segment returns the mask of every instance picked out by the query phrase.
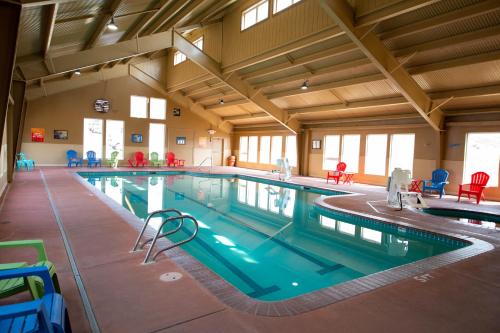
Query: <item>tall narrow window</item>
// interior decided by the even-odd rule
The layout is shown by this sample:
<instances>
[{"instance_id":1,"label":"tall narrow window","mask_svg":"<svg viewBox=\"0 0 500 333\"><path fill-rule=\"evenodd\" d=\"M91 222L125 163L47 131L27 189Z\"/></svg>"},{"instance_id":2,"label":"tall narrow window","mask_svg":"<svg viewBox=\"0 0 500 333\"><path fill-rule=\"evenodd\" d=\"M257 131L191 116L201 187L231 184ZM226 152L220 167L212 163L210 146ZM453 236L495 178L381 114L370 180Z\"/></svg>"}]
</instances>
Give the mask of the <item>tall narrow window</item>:
<instances>
[{"instance_id":1,"label":"tall narrow window","mask_svg":"<svg viewBox=\"0 0 500 333\"><path fill-rule=\"evenodd\" d=\"M175 66L185 61L186 61L187 58L185 54L179 51L176 51L174 54L174 63L173 61L174 66Z\"/></svg>"},{"instance_id":2,"label":"tall narrow window","mask_svg":"<svg viewBox=\"0 0 500 333\"><path fill-rule=\"evenodd\" d=\"M243 11L241 21L241 30L244 30L268 18L269 12L269 0L265 0L258 3Z\"/></svg>"},{"instance_id":3,"label":"tall narrow window","mask_svg":"<svg viewBox=\"0 0 500 333\"><path fill-rule=\"evenodd\" d=\"M201 37L200 37L193 42L193 45L197 47L198 49L203 50L203 44L204 40L202 35Z\"/></svg>"},{"instance_id":4,"label":"tall narrow window","mask_svg":"<svg viewBox=\"0 0 500 333\"><path fill-rule=\"evenodd\" d=\"M124 122L116 120L106 120L106 157L107 159L111 158L112 151L118 151L118 159L124 159Z\"/></svg>"},{"instance_id":5,"label":"tall narrow window","mask_svg":"<svg viewBox=\"0 0 500 333\"><path fill-rule=\"evenodd\" d=\"M84 157L86 160L88 151L94 151L97 158L102 158L103 140L103 120L101 119L84 118L84 136L83 141Z\"/></svg>"},{"instance_id":6,"label":"tall narrow window","mask_svg":"<svg viewBox=\"0 0 500 333\"><path fill-rule=\"evenodd\" d=\"M156 123L150 123L149 130L149 158L151 158L151 153L154 152L158 153L160 159L163 159L164 155L165 139L165 125Z\"/></svg>"},{"instance_id":7,"label":"tall narrow window","mask_svg":"<svg viewBox=\"0 0 500 333\"><path fill-rule=\"evenodd\" d=\"M275 0L274 3L274 13L276 13L285 9L296 3L300 2L302 0Z\"/></svg>"},{"instance_id":8,"label":"tall narrow window","mask_svg":"<svg viewBox=\"0 0 500 333\"><path fill-rule=\"evenodd\" d=\"M258 142L258 136L251 136L249 137L248 146L248 162L256 163L257 162Z\"/></svg>"},{"instance_id":9,"label":"tall narrow window","mask_svg":"<svg viewBox=\"0 0 500 333\"><path fill-rule=\"evenodd\" d=\"M389 175L395 168L399 168L413 172L414 149L415 135L413 134L395 134L391 136L390 156L389 161Z\"/></svg>"},{"instance_id":10,"label":"tall narrow window","mask_svg":"<svg viewBox=\"0 0 500 333\"><path fill-rule=\"evenodd\" d=\"M271 164L277 165L277 160L281 158L282 156L282 136L272 136L271 145Z\"/></svg>"},{"instance_id":11,"label":"tall narrow window","mask_svg":"<svg viewBox=\"0 0 500 333\"><path fill-rule=\"evenodd\" d=\"M270 152L271 140L270 136L263 136L261 137L260 138L260 146L259 159L259 163L264 164L269 164L270 160Z\"/></svg>"},{"instance_id":12,"label":"tall narrow window","mask_svg":"<svg viewBox=\"0 0 500 333\"><path fill-rule=\"evenodd\" d=\"M366 139L365 170L365 174L385 176L386 161L387 151L387 134L376 134L374 135L367 135Z\"/></svg>"},{"instance_id":13,"label":"tall narrow window","mask_svg":"<svg viewBox=\"0 0 500 333\"><path fill-rule=\"evenodd\" d=\"M357 173L359 170L359 163L360 141L360 135L344 135L342 143L342 156L341 161L346 163L346 172L352 172Z\"/></svg>"},{"instance_id":14,"label":"tall narrow window","mask_svg":"<svg viewBox=\"0 0 500 333\"><path fill-rule=\"evenodd\" d=\"M147 114L148 98L143 96L136 96L132 95L130 101L130 117L137 118L147 118Z\"/></svg>"},{"instance_id":15,"label":"tall narrow window","mask_svg":"<svg viewBox=\"0 0 500 333\"><path fill-rule=\"evenodd\" d=\"M500 157L500 132L490 132L488 133L468 133L466 137L466 142L464 163L463 182L466 183L470 183L471 175L476 172L481 171L486 172L490 177L486 187L499 187L499 178L498 180Z\"/></svg>"},{"instance_id":16,"label":"tall narrow window","mask_svg":"<svg viewBox=\"0 0 500 333\"><path fill-rule=\"evenodd\" d=\"M150 98L150 119L166 120L166 109L167 105L165 99L157 98Z\"/></svg>"},{"instance_id":17,"label":"tall narrow window","mask_svg":"<svg viewBox=\"0 0 500 333\"><path fill-rule=\"evenodd\" d=\"M290 166L295 167L297 166L297 147L296 136L287 136L286 139L285 152L285 156L288 158Z\"/></svg>"},{"instance_id":18,"label":"tall narrow window","mask_svg":"<svg viewBox=\"0 0 500 333\"><path fill-rule=\"evenodd\" d=\"M242 136L241 138L240 136L239 155L239 160L243 162L247 162L248 160L248 136Z\"/></svg>"},{"instance_id":19,"label":"tall narrow window","mask_svg":"<svg viewBox=\"0 0 500 333\"><path fill-rule=\"evenodd\" d=\"M324 137L323 158L323 170L335 170L337 165L339 161L340 137L339 135L328 135Z\"/></svg>"}]
</instances>

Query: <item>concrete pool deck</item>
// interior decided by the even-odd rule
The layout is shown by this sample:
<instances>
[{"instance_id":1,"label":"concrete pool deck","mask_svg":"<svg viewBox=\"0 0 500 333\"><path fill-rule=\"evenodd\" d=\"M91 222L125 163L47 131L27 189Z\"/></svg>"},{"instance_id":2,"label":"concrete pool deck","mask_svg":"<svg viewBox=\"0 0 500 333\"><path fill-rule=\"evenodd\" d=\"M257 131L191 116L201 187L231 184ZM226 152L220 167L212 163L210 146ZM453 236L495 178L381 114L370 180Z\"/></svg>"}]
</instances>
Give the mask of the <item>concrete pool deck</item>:
<instances>
[{"instance_id":1,"label":"concrete pool deck","mask_svg":"<svg viewBox=\"0 0 500 333\"><path fill-rule=\"evenodd\" d=\"M30 172L18 172L7 192L0 213L0 240L27 239L43 239L50 259L55 262L64 296L68 304L74 332L88 332L90 328L56 221L42 177L42 173L71 246L81 278L101 332L272 332L283 330L288 332L377 331L460 331L495 332L500 330L500 253L500 230L483 228L407 210L397 212L385 206L386 191L383 187L356 184L352 185L326 185L324 180L305 177L294 177L293 182L311 186L318 186L361 193L365 195L330 198L328 203L341 208L354 210L379 217L395 219L417 227L455 233L483 240L495 246L494 250L451 265L427 272L427 276L407 279L306 313L287 317L271 317L257 316L235 310L221 302L179 266L165 257L154 265L140 265L143 255L128 253L137 235L136 231L109 207L73 177L73 172L89 169L43 168ZM455 197L450 196L442 200L428 199L430 205L475 209L479 207L466 199L458 205ZM269 177L266 172L234 168L214 168L213 172L236 173ZM170 284L159 280L160 274L173 271L181 272L185 277ZM12 261L25 255L25 251L1 251L0 261ZM500 203L488 202L479 206L484 211L500 214ZM20 295L15 299L26 299L29 295ZM100 171L111 171L103 167Z\"/></svg>"}]
</instances>

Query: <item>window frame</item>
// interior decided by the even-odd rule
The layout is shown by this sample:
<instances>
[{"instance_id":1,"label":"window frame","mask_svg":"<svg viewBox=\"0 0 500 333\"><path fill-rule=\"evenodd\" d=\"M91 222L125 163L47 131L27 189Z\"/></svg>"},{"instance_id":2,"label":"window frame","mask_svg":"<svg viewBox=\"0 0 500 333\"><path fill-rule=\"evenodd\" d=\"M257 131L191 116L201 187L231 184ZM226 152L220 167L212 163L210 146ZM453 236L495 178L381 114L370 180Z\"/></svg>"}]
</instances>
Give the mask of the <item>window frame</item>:
<instances>
[{"instance_id":1,"label":"window frame","mask_svg":"<svg viewBox=\"0 0 500 333\"><path fill-rule=\"evenodd\" d=\"M298 162L299 164L298 157L298 156L297 135L287 135L285 138L285 158L288 158L289 163L290 167L298 167ZM293 139L294 143L294 150L293 148L294 154L294 161L291 160L288 155L289 142L289 138L295 138Z\"/></svg>"},{"instance_id":2,"label":"window frame","mask_svg":"<svg viewBox=\"0 0 500 333\"><path fill-rule=\"evenodd\" d=\"M340 158L341 161L346 163L346 167L347 166L345 171L348 172L358 173L359 171L360 154L361 148L361 135L359 134L343 134L342 137L341 147ZM351 161L347 162L348 161L344 158L346 149L345 144L345 138L348 137L357 137L358 141L357 150L357 163L351 163ZM355 168L353 168L353 165L355 165Z\"/></svg>"},{"instance_id":3,"label":"window frame","mask_svg":"<svg viewBox=\"0 0 500 333\"><path fill-rule=\"evenodd\" d=\"M183 63L187 60L187 56L182 52L178 50L174 53L173 60L173 66L176 66ZM177 56L179 55L181 59L181 61L176 62Z\"/></svg>"},{"instance_id":4,"label":"window frame","mask_svg":"<svg viewBox=\"0 0 500 333\"><path fill-rule=\"evenodd\" d=\"M261 0L247 8L242 11L240 17L240 32L245 31L252 27L256 26L256 25L269 19L270 13L269 9L270 1L271 0ZM246 16L244 15L255 9L255 21L256 22L251 25L244 27L245 17ZM258 7L259 7L265 3L267 3L267 16L263 19L259 21L258 18Z\"/></svg>"},{"instance_id":5,"label":"window frame","mask_svg":"<svg viewBox=\"0 0 500 333\"><path fill-rule=\"evenodd\" d=\"M388 159L388 173L391 174L395 167L394 165L393 158L393 153L394 139L398 137L399 136L413 136L413 148L411 162L411 168L409 168L409 169L412 175L413 174L413 170L415 157L415 147L416 137L415 133L394 133L396 134L391 134L390 139L390 143ZM407 168L402 168L405 169Z\"/></svg>"},{"instance_id":6,"label":"window frame","mask_svg":"<svg viewBox=\"0 0 500 333\"><path fill-rule=\"evenodd\" d=\"M296 5L302 2L302 0L291 0L292 3L290 5L279 10L277 10L277 4L279 0L273 0L273 15L275 15L283 12L290 8L291 8Z\"/></svg>"},{"instance_id":7,"label":"window frame","mask_svg":"<svg viewBox=\"0 0 500 333\"><path fill-rule=\"evenodd\" d=\"M389 136L387 133L382 133L378 134L367 134L365 138L365 156L364 170L363 170L365 175L378 176L386 176L387 174L388 163L387 159ZM369 153L368 155L369 149L368 151L369 137L371 136L385 136L385 156L383 157L384 163L384 170L383 174L372 173L368 173L367 168L367 164ZM375 156L381 154L374 154ZM380 155L379 158L381 158Z\"/></svg>"},{"instance_id":8,"label":"window frame","mask_svg":"<svg viewBox=\"0 0 500 333\"><path fill-rule=\"evenodd\" d=\"M271 149L271 136L269 135L259 136L259 163L262 164L270 164L271 160L270 161ZM267 150L263 150L263 147L265 147L263 144L263 138L267 138L268 143L267 146ZM267 159L267 161L263 161L262 157L265 156Z\"/></svg>"},{"instance_id":9,"label":"window frame","mask_svg":"<svg viewBox=\"0 0 500 333\"><path fill-rule=\"evenodd\" d=\"M242 162L248 162L248 145L249 139L248 141L248 136L240 136L238 156L239 161ZM245 147L246 145L245 152L242 154L242 142L245 141L246 141ZM245 155L244 160L242 157L243 154Z\"/></svg>"},{"instance_id":10,"label":"window frame","mask_svg":"<svg viewBox=\"0 0 500 333\"><path fill-rule=\"evenodd\" d=\"M154 152L158 153L160 161L161 160L163 160L165 155L165 143L167 138L167 134L166 132L167 128L165 124L164 123L150 122L148 128L148 159L151 159L151 153ZM162 126L163 130L163 139L162 152L160 153L159 151L153 150L151 148L151 141L152 143L151 136L151 128L155 126Z\"/></svg>"},{"instance_id":11,"label":"window frame","mask_svg":"<svg viewBox=\"0 0 500 333\"><path fill-rule=\"evenodd\" d=\"M149 100L149 119L156 120L166 120L167 108L167 103L168 103L166 99L162 98L150 97ZM152 115L152 110L153 100L164 101L165 108L164 108L163 112L163 116L162 118L154 117Z\"/></svg>"},{"instance_id":12,"label":"window frame","mask_svg":"<svg viewBox=\"0 0 500 333\"><path fill-rule=\"evenodd\" d=\"M250 163L258 163L259 161L259 146L258 148L259 142L259 136L253 135L249 136L248 137L248 157L247 162ZM251 140L252 141L255 140L255 144L251 144ZM250 157L252 157L255 156L255 161L253 158L251 161Z\"/></svg>"},{"instance_id":13,"label":"window frame","mask_svg":"<svg viewBox=\"0 0 500 333\"><path fill-rule=\"evenodd\" d=\"M334 135L325 135L323 138L324 145L323 146L323 153L322 170L325 171L336 170L336 165L340 162L341 154L341 149L340 151L341 145L341 135L337 134L332 134ZM338 138L337 149L338 153L336 159L334 158L327 158L326 155L328 146L327 143L328 137L336 137ZM326 168L325 165L325 160L328 160L326 159L332 160L336 160L336 163L334 161L334 165L330 168Z\"/></svg>"},{"instance_id":14,"label":"window frame","mask_svg":"<svg viewBox=\"0 0 500 333\"><path fill-rule=\"evenodd\" d=\"M192 44L200 50L203 51L204 45L204 37L202 34L201 36L192 42ZM196 44L199 43L201 40L201 47L200 47Z\"/></svg>"},{"instance_id":15,"label":"window frame","mask_svg":"<svg viewBox=\"0 0 500 333\"><path fill-rule=\"evenodd\" d=\"M149 115L149 98L145 96L135 95L130 95L130 110L129 114L130 118L143 119L147 119ZM145 109L145 113L144 117L140 116L136 116L132 115L133 104L132 100L135 98L141 98L145 99L145 105L146 103Z\"/></svg>"},{"instance_id":16,"label":"window frame","mask_svg":"<svg viewBox=\"0 0 500 333\"><path fill-rule=\"evenodd\" d=\"M106 119L104 126L105 130L104 141L104 149L105 147L104 155L106 159L110 159L112 151L117 151L119 152L118 156L118 160L124 160L125 140L125 121L122 120ZM121 143L122 149L120 150L113 149L108 151L108 137L109 133L108 124L110 124L113 122L118 123L122 123L122 134Z\"/></svg>"}]
</instances>

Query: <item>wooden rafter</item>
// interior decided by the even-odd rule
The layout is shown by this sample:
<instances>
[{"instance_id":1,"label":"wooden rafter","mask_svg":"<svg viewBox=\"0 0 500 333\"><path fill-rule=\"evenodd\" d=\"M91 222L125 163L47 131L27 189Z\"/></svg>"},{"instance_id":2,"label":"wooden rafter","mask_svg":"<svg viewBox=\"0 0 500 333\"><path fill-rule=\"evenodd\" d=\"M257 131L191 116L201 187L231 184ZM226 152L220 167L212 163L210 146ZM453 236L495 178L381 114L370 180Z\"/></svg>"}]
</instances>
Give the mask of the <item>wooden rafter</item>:
<instances>
[{"instance_id":1,"label":"wooden rafter","mask_svg":"<svg viewBox=\"0 0 500 333\"><path fill-rule=\"evenodd\" d=\"M158 19L172 2L172 0L160 0L158 4L159 6L157 11L155 12L146 13L142 18L125 32L122 36L119 41L125 41L139 35L142 31L144 29L150 24L154 21ZM178 6L182 5L182 1L177 1Z\"/></svg>"},{"instance_id":2,"label":"wooden rafter","mask_svg":"<svg viewBox=\"0 0 500 333\"><path fill-rule=\"evenodd\" d=\"M48 55L50 48L54 29L58 8L59 4L55 3L50 5L45 8L46 13L45 14L45 21L42 29L40 30L42 34L42 39L41 37L42 45L42 54L44 58Z\"/></svg>"},{"instance_id":3,"label":"wooden rafter","mask_svg":"<svg viewBox=\"0 0 500 333\"><path fill-rule=\"evenodd\" d=\"M105 29L106 29L107 25L114 15L123 1L124 0L111 0L108 12L101 17L98 22L94 31L89 39L85 45L84 50L89 49L95 46L95 45L101 36Z\"/></svg>"}]
</instances>

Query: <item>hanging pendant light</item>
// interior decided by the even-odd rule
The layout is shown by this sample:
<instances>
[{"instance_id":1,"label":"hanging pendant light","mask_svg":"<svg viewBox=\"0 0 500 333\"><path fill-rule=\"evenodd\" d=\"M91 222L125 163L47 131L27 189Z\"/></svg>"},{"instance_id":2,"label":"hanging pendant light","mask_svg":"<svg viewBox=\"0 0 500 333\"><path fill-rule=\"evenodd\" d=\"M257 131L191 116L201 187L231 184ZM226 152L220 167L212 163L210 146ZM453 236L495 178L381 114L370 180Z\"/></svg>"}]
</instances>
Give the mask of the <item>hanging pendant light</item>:
<instances>
[{"instance_id":1,"label":"hanging pendant light","mask_svg":"<svg viewBox=\"0 0 500 333\"><path fill-rule=\"evenodd\" d=\"M114 21L114 17L112 17L110 21L107 25L107 28L110 30L114 31L118 30L118 26L116 25Z\"/></svg>"}]
</instances>

